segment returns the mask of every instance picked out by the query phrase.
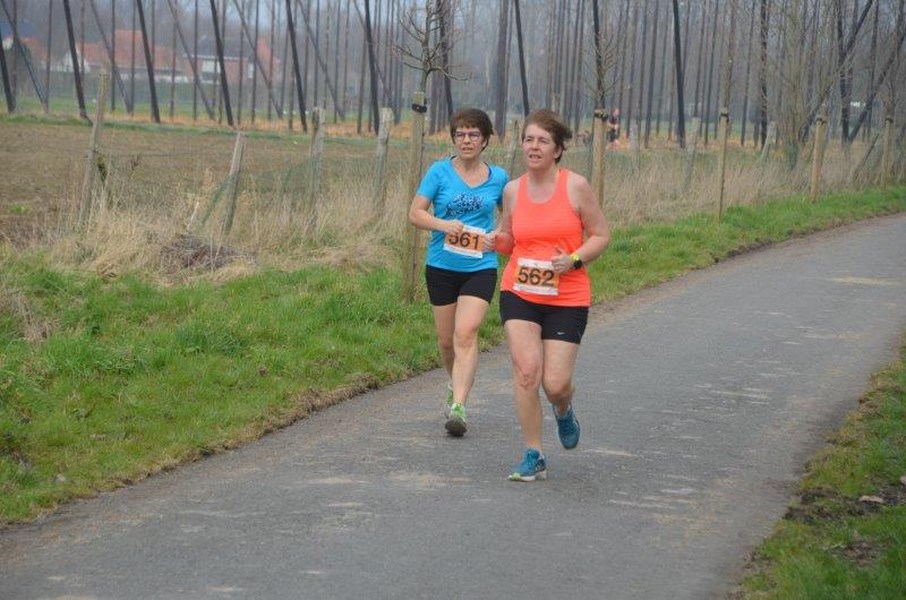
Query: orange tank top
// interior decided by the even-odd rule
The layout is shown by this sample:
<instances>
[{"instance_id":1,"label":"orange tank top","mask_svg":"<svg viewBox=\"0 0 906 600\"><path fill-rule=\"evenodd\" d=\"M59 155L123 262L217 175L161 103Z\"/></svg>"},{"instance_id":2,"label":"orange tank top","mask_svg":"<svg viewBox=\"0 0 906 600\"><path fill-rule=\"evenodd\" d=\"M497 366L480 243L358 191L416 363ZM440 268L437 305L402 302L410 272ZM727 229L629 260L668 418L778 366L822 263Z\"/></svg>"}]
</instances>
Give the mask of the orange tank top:
<instances>
[{"instance_id":1,"label":"orange tank top","mask_svg":"<svg viewBox=\"0 0 906 600\"><path fill-rule=\"evenodd\" d=\"M585 267L557 275L552 271L551 260L559 253L554 249L558 247L570 255L584 242L584 230L581 220L569 201L567 187L569 171L561 167L558 174L554 193L544 202L534 202L528 197L526 176L520 177L512 219L513 249L501 279L501 290L513 292L526 301L556 306L591 306L591 283Z\"/></svg>"}]
</instances>

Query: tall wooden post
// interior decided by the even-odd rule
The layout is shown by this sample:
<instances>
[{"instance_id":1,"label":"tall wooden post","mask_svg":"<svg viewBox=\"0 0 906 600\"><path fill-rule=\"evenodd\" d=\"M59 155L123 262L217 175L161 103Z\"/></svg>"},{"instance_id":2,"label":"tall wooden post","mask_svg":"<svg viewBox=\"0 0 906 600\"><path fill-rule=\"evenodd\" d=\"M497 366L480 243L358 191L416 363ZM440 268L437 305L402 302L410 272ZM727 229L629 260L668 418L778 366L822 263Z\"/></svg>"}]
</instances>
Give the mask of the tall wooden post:
<instances>
[{"instance_id":1,"label":"tall wooden post","mask_svg":"<svg viewBox=\"0 0 906 600\"><path fill-rule=\"evenodd\" d=\"M509 136L509 141L507 147L504 164L508 173L512 178L515 167L516 151L518 146L519 146L522 134L521 127L521 123L519 119L514 119L513 121L512 130Z\"/></svg>"},{"instance_id":2,"label":"tall wooden post","mask_svg":"<svg viewBox=\"0 0 906 600\"><path fill-rule=\"evenodd\" d=\"M325 121L324 110L319 107L314 107L311 112L312 130L312 139L310 150L309 188L307 198L308 230L313 233L318 228L318 211L320 190L321 168L323 152L324 138L323 125Z\"/></svg>"},{"instance_id":3,"label":"tall wooden post","mask_svg":"<svg viewBox=\"0 0 906 600\"><path fill-rule=\"evenodd\" d=\"M414 196L421 177L423 149L423 139L427 107L425 103L425 92L418 91L413 94L413 114L408 169L409 175L404 202L408 205ZM412 303L415 299L416 283L421 263L421 230L409 225L406 229L403 257L403 267L401 291L403 300Z\"/></svg>"},{"instance_id":4,"label":"tall wooden post","mask_svg":"<svg viewBox=\"0 0 906 600\"><path fill-rule=\"evenodd\" d=\"M720 222L724 205L726 158L729 124L728 108L724 107L721 110L719 120L719 142L720 146L719 150L718 181L718 203L715 218L715 222Z\"/></svg>"},{"instance_id":5,"label":"tall wooden post","mask_svg":"<svg viewBox=\"0 0 906 600\"><path fill-rule=\"evenodd\" d=\"M893 148L893 121L892 117L888 115L885 119L884 141L881 165L880 180L880 185L882 189L886 189L890 179L891 171Z\"/></svg>"},{"instance_id":6,"label":"tall wooden post","mask_svg":"<svg viewBox=\"0 0 906 600\"><path fill-rule=\"evenodd\" d=\"M226 235L229 235L233 223L238 197L241 166L244 149L244 137L240 130L236 135L229 176L229 200L222 230L223 239L221 243L225 242Z\"/></svg>"},{"instance_id":7,"label":"tall wooden post","mask_svg":"<svg viewBox=\"0 0 906 600\"><path fill-rule=\"evenodd\" d=\"M377 139L376 152L375 175L374 179L375 185L373 193L374 201L374 206L378 214L384 213L387 182L387 158L390 129L393 121L393 110L387 106L380 109L380 122Z\"/></svg>"},{"instance_id":8,"label":"tall wooden post","mask_svg":"<svg viewBox=\"0 0 906 600\"><path fill-rule=\"evenodd\" d=\"M810 191L810 202L816 202L819 197L822 166L825 147L825 138L827 121L826 116L823 111L817 117L816 123L812 170L811 174Z\"/></svg>"},{"instance_id":9,"label":"tall wooden post","mask_svg":"<svg viewBox=\"0 0 906 600\"><path fill-rule=\"evenodd\" d=\"M93 211L94 196L93 192L95 176L98 170L98 147L103 127L105 106L107 97L107 87L108 75L105 69L99 73L99 85L95 117L92 128L86 160L80 199L80 204L78 214L78 225L79 229L83 228Z\"/></svg>"},{"instance_id":10,"label":"tall wooden post","mask_svg":"<svg viewBox=\"0 0 906 600\"><path fill-rule=\"evenodd\" d=\"M608 134L606 125L607 125L608 114L606 109L603 108L594 110L593 131L593 141L592 188L599 205L603 208L604 202L605 162L604 160Z\"/></svg>"}]
</instances>

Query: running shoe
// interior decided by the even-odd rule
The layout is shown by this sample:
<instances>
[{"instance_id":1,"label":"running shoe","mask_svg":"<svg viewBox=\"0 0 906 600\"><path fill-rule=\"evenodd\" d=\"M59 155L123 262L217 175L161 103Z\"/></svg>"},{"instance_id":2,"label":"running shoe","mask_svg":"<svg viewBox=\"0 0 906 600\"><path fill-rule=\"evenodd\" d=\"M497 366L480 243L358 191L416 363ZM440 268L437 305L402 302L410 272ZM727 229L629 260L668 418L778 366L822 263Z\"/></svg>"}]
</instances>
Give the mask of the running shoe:
<instances>
[{"instance_id":1,"label":"running shoe","mask_svg":"<svg viewBox=\"0 0 906 600\"><path fill-rule=\"evenodd\" d=\"M530 482L537 480L543 480L547 477L545 459L539 450L532 448L527 448L524 453L524 457L522 463L514 467L513 471L509 476L509 481Z\"/></svg>"},{"instance_id":2,"label":"running shoe","mask_svg":"<svg viewBox=\"0 0 906 600\"><path fill-rule=\"evenodd\" d=\"M466 415L464 406L458 403L453 403L450 409L450 413L445 425L445 427L448 433L453 436L459 437L464 435L467 429L466 422Z\"/></svg>"},{"instance_id":3,"label":"running shoe","mask_svg":"<svg viewBox=\"0 0 906 600\"><path fill-rule=\"evenodd\" d=\"M573 449L579 444L580 428L578 421L575 416L572 406L570 406L566 414L562 417L557 414L556 407L551 407L553 408L558 428L558 433L561 443L565 449Z\"/></svg>"},{"instance_id":4,"label":"running shoe","mask_svg":"<svg viewBox=\"0 0 906 600\"><path fill-rule=\"evenodd\" d=\"M445 399L444 418L449 420L450 416L450 412L454 401L452 382L449 382L447 388Z\"/></svg>"}]
</instances>

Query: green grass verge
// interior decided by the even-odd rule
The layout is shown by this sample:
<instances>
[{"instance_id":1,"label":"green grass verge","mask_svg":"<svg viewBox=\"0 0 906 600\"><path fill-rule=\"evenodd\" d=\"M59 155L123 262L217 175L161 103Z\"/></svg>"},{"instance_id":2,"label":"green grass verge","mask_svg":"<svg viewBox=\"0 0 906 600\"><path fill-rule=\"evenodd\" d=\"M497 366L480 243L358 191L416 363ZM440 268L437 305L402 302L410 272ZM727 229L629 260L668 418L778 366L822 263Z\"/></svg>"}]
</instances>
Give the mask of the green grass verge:
<instances>
[{"instance_id":1,"label":"green grass verge","mask_svg":"<svg viewBox=\"0 0 906 600\"><path fill-rule=\"evenodd\" d=\"M738 600L839 599L902 599L906 593L906 479L906 418L906 339L904 335L898 360L873 378L871 390L861 399L859 409L852 413L824 450L810 462L807 473L800 484L799 495L771 536L760 545L747 568L748 574L733 597Z\"/></svg>"},{"instance_id":2,"label":"green grass verge","mask_svg":"<svg viewBox=\"0 0 906 600\"><path fill-rule=\"evenodd\" d=\"M288 273L269 271L221 285L202 282L178 288L160 288L135 274L108 280L86 273L61 271L38 254L24 254L0 248L0 481L0 524L30 520L66 501L94 494L254 438L329 404L372 387L384 385L440 365L428 302L409 305L399 301L400 277L389 269L358 272L315 266ZM906 187L825 198L815 205L795 199L752 208L730 208L719 224L710 216L693 217L668 224L650 224L614 231L611 248L591 266L596 301L611 300L756 247L857 220L906 210ZM503 341L496 305L480 331L483 349Z\"/></svg>"}]
</instances>

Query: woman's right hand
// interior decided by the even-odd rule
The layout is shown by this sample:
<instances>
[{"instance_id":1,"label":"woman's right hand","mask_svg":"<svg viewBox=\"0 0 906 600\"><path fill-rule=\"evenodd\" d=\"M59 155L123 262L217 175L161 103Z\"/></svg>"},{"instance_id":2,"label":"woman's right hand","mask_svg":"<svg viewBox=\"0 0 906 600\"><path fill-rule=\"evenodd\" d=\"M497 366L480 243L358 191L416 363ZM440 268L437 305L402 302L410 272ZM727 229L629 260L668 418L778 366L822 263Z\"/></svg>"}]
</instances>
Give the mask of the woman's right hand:
<instances>
[{"instance_id":1,"label":"woman's right hand","mask_svg":"<svg viewBox=\"0 0 906 600\"><path fill-rule=\"evenodd\" d=\"M446 235L458 235L464 230L464 225L461 221L457 220L443 220L443 227L439 230Z\"/></svg>"}]
</instances>

